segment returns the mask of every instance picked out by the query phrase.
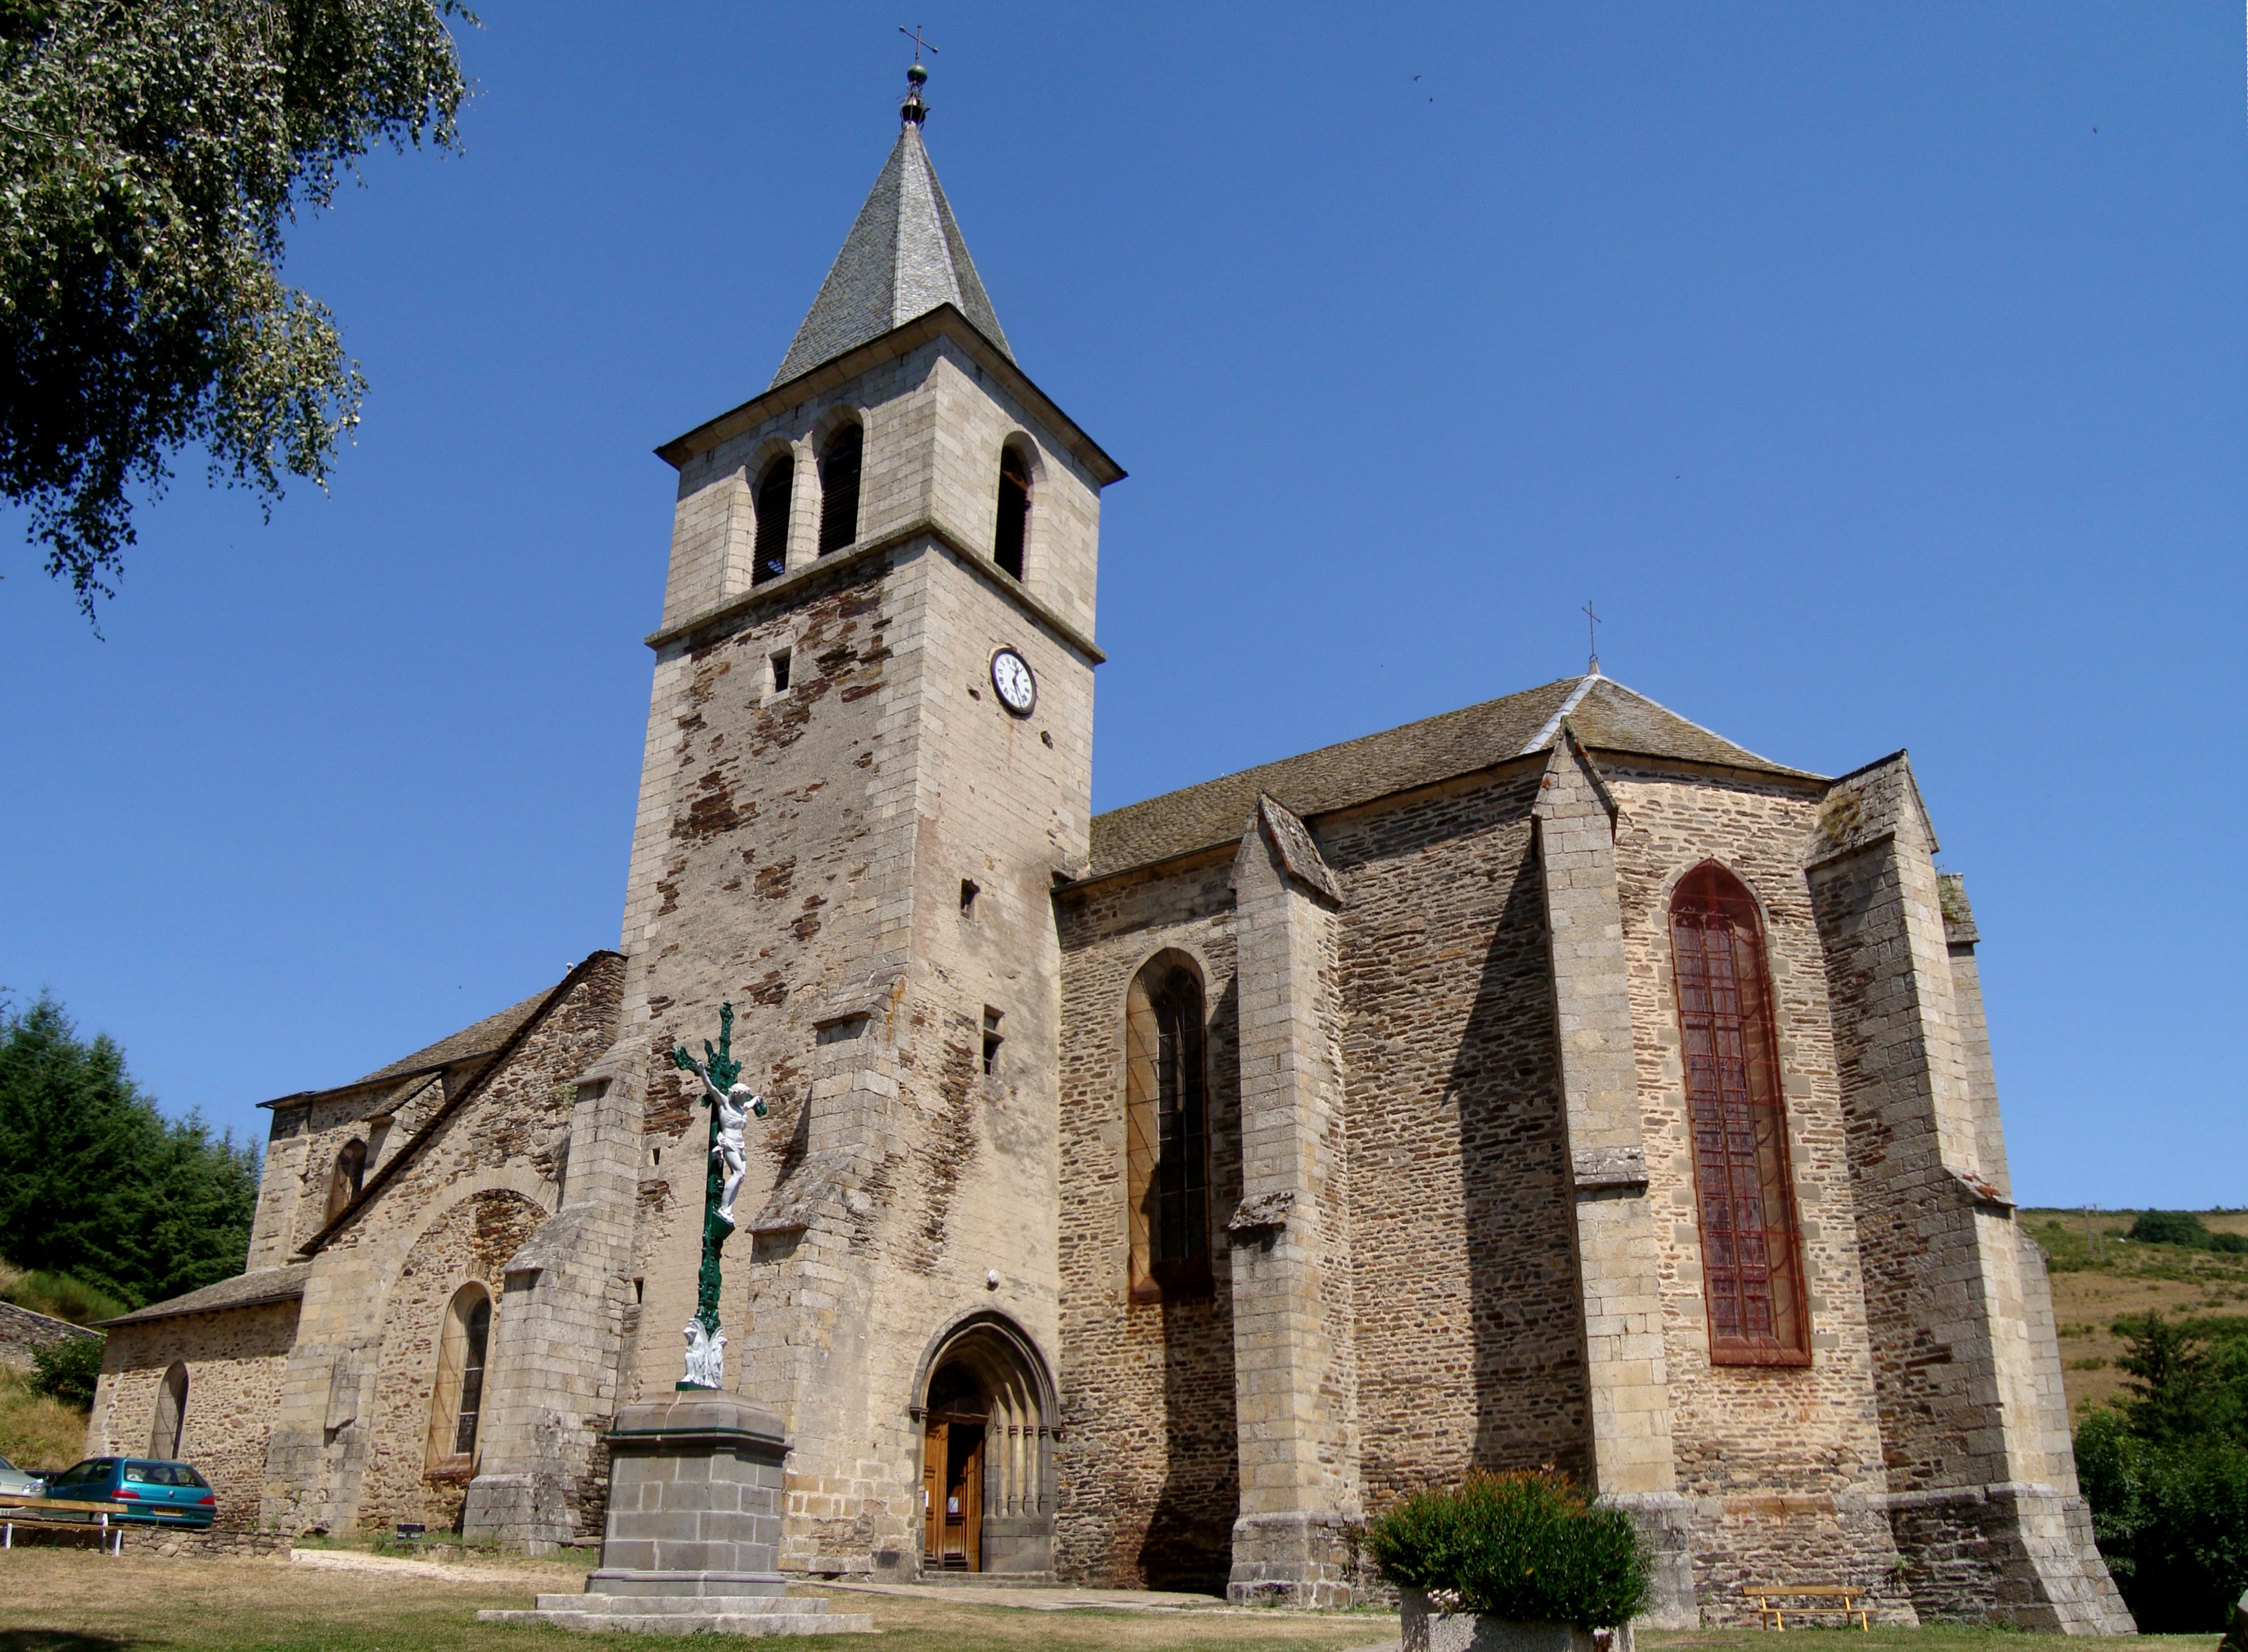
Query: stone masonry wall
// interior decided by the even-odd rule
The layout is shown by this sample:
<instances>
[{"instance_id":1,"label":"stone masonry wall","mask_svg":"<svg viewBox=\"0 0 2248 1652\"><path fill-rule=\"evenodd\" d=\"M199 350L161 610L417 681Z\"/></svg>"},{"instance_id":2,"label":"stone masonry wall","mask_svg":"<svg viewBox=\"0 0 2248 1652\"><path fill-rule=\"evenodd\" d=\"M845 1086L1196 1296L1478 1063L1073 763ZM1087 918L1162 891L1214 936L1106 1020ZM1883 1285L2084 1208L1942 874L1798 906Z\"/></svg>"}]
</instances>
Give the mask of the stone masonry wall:
<instances>
[{"instance_id":1,"label":"stone masonry wall","mask_svg":"<svg viewBox=\"0 0 2248 1652\"><path fill-rule=\"evenodd\" d=\"M1848 1581L1877 1589L1875 1604L1893 1618L1909 1621L1911 1607L1892 1579L1897 1557L1880 1503L1886 1488L1844 1115L1833 1051L1824 961L1799 851L1818 811L1817 795L1803 785L1635 766L1614 755L1601 761L1620 808L1616 848L1651 1206L1657 1221L1674 1450L1680 1491L1693 1500L1696 1587L1707 1612L1737 1620L1741 1584ZM1703 860L1716 860L1746 884L1761 906L1812 1329L1813 1364L1805 1368L1713 1366L1709 1354L1690 1124L1686 1107L1668 915L1676 881Z\"/></svg>"},{"instance_id":2,"label":"stone masonry wall","mask_svg":"<svg viewBox=\"0 0 2248 1652\"><path fill-rule=\"evenodd\" d=\"M365 1203L315 1257L268 1449L265 1517L284 1531L346 1531L410 1518L442 1525L456 1517L472 1464L428 1461L429 1416L440 1321L458 1287L472 1278L484 1284L496 1301L487 1362L496 1372L507 1359L508 1320L500 1272L555 1206L578 1078L613 1042L623 959L596 953L461 1109L442 1119L387 1183L370 1186ZM573 1433L588 1435L593 1421L579 1418Z\"/></svg>"},{"instance_id":3,"label":"stone masonry wall","mask_svg":"<svg viewBox=\"0 0 2248 1652\"><path fill-rule=\"evenodd\" d=\"M1228 866L1221 860L1163 877L1114 882L1062 904L1064 1021L1061 1062L1061 1372L1065 1438L1058 1451L1057 1573L1066 1580L1104 1587L1224 1588L1239 1498L1230 1271L1226 1265L1224 1224L1240 1199L1237 1035ZM1213 1291L1206 1296L1135 1303L1129 1299L1124 1045L1126 991L1145 962L1168 949L1188 953L1200 966L1205 997Z\"/></svg>"},{"instance_id":4,"label":"stone masonry wall","mask_svg":"<svg viewBox=\"0 0 2248 1652\"><path fill-rule=\"evenodd\" d=\"M145 1455L149 1450L159 1390L172 1363L186 1362L189 1381L180 1455L202 1470L216 1494L216 1527L233 1533L256 1529L264 1487L267 1429L281 1393L284 1367L298 1324L298 1304L281 1302L116 1327L110 1333L87 1433L86 1455Z\"/></svg>"},{"instance_id":5,"label":"stone masonry wall","mask_svg":"<svg viewBox=\"0 0 2248 1652\"><path fill-rule=\"evenodd\" d=\"M1365 1502L1369 1513L1423 1485L1452 1481L1467 1470L1556 1466L1583 1477L1587 1424L1540 897L1528 860L1535 768L1317 822L1319 840L1347 895L1340 914L1358 1357L1359 1416Z\"/></svg>"}]
</instances>

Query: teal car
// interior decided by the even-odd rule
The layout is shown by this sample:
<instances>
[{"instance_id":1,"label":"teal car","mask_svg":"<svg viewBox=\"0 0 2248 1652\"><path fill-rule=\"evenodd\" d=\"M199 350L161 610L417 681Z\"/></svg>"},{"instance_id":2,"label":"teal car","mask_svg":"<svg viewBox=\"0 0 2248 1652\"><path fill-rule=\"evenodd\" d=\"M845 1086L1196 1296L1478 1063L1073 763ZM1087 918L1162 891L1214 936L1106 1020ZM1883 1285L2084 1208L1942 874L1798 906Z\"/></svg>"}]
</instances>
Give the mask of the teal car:
<instances>
[{"instance_id":1,"label":"teal car","mask_svg":"<svg viewBox=\"0 0 2248 1652\"><path fill-rule=\"evenodd\" d=\"M216 1495L198 1470L183 1462L99 1457L84 1460L47 1483L44 1495L50 1499L117 1503L122 1506L110 1515L112 1522L209 1527L216 1515Z\"/></svg>"}]
</instances>

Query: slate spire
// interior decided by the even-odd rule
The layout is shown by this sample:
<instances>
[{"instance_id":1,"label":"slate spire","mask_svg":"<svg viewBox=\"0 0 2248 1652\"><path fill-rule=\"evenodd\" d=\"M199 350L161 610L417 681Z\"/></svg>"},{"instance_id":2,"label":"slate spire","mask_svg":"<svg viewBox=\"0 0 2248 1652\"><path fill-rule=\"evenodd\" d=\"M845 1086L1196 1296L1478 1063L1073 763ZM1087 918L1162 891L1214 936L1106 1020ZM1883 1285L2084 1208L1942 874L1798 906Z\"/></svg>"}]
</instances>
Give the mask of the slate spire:
<instances>
[{"instance_id":1,"label":"slate spire","mask_svg":"<svg viewBox=\"0 0 2248 1652\"><path fill-rule=\"evenodd\" d=\"M1011 353L923 146L921 127L928 112L920 93L928 75L917 62L908 72L909 92L901 109L902 130L772 382L776 387L947 303L954 304L984 337L1011 360Z\"/></svg>"}]
</instances>

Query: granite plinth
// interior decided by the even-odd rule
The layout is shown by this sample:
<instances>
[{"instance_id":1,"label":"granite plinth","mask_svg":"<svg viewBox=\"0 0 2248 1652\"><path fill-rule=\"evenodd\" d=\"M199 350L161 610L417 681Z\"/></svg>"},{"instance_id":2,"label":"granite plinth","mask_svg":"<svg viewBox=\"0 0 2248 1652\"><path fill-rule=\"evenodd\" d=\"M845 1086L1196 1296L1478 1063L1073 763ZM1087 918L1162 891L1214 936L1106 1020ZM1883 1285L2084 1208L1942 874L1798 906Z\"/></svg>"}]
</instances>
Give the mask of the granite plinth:
<instances>
[{"instance_id":1,"label":"granite plinth","mask_svg":"<svg viewBox=\"0 0 2248 1652\"><path fill-rule=\"evenodd\" d=\"M572 1630L730 1634L757 1635L873 1632L869 1615L828 1613L823 1599L789 1599L785 1580L774 1568L787 1442L778 1417L735 1395L684 1389L665 1398L623 1408L607 1437L611 1456L610 1498L600 1566L589 1574L583 1595L541 1595L531 1611L481 1611L480 1621L546 1623Z\"/></svg>"}]
</instances>

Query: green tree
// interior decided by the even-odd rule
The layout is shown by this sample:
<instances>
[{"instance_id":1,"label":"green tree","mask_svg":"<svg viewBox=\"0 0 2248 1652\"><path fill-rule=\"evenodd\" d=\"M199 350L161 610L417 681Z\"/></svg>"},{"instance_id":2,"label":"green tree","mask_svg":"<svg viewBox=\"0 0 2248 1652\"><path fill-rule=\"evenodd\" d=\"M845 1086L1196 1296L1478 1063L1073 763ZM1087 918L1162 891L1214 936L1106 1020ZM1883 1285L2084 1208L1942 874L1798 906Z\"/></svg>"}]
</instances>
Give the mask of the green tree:
<instances>
[{"instance_id":1,"label":"green tree","mask_svg":"<svg viewBox=\"0 0 2248 1652\"><path fill-rule=\"evenodd\" d=\"M2132 1377L2130 1400L2094 1411L2075 1434L2077 1464L2101 1553L2142 1631L2190 1633L2217 1630L2248 1583L2248 1324L2237 1318L2179 1322L2154 1314L2115 1322L2128 1351L2119 1362Z\"/></svg>"},{"instance_id":2,"label":"green tree","mask_svg":"<svg viewBox=\"0 0 2248 1652\"><path fill-rule=\"evenodd\" d=\"M0 1011L0 1238L17 1265L69 1274L135 1306L182 1293L237 1274L243 1265L257 1196L257 1155L226 1134L216 1138L198 1116L169 1121L127 1076L122 1052L106 1035L82 1041L60 1005L45 996L25 1012Z\"/></svg>"},{"instance_id":3,"label":"green tree","mask_svg":"<svg viewBox=\"0 0 2248 1652\"><path fill-rule=\"evenodd\" d=\"M201 445L214 479L251 488L269 511L287 471L324 486L339 441L355 426L365 383L326 306L280 279L285 230L300 208L320 209L375 145L459 147L456 117L465 92L447 17L475 21L455 0L0 0L0 494L28 509L31 538L46 545L49 574L69 579L89 620L134 538L128 488L161 494L180 449Z\"/></svg>"}]
</instances>

